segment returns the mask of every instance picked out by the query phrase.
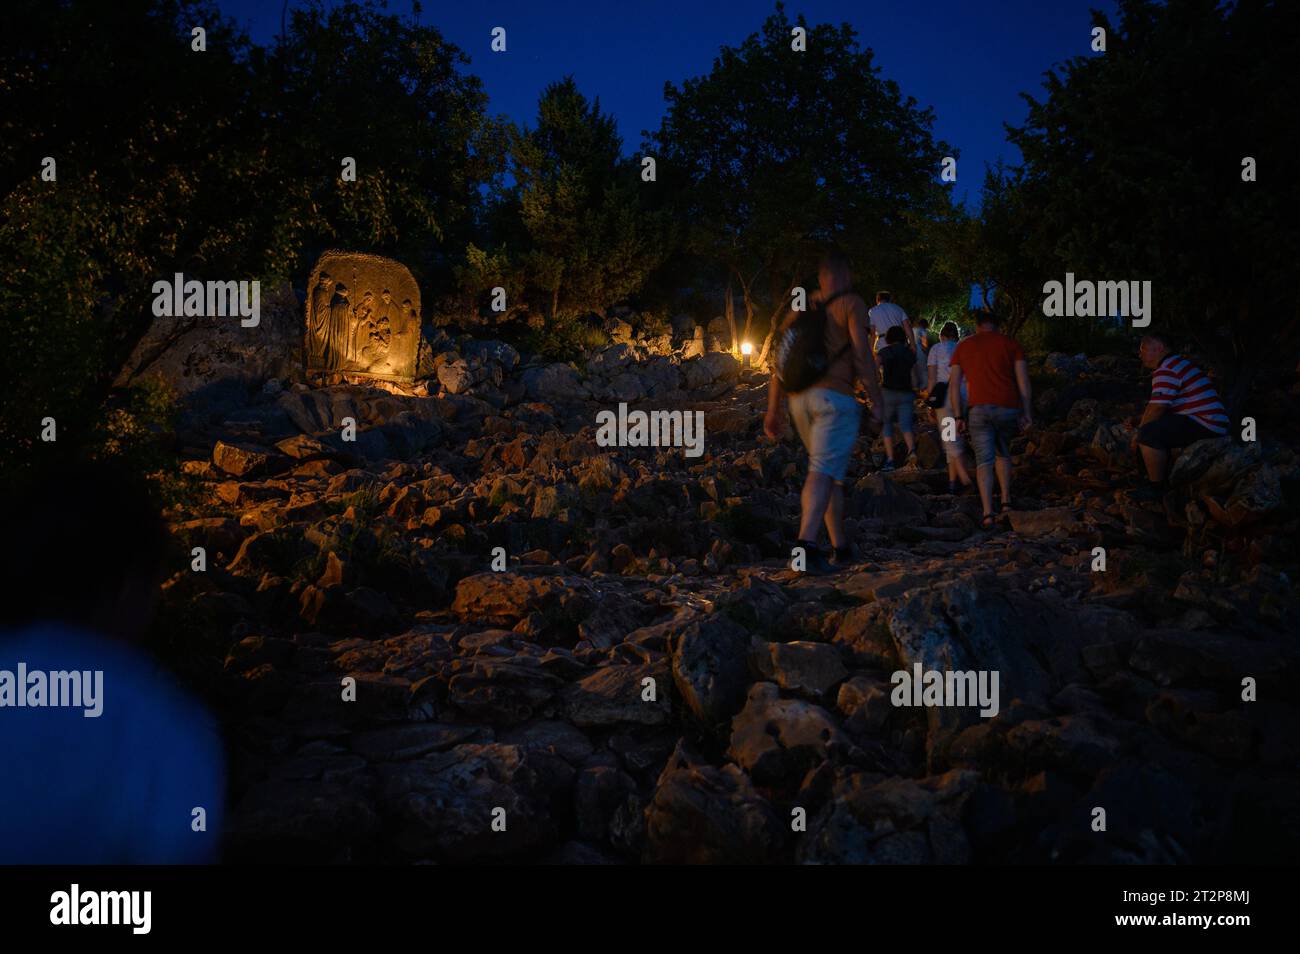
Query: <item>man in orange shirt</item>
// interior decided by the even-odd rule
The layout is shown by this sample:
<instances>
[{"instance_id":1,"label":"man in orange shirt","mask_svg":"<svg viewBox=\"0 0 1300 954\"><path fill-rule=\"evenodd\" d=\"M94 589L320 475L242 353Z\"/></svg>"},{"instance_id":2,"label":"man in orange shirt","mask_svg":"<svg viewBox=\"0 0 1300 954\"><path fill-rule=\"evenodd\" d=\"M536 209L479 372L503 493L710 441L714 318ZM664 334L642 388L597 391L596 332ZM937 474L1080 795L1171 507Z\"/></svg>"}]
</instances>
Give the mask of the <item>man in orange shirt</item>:
<instances>
[{"instance_id":1,"label":"man in orange shirt","mask_svg":"<svg viewBox=\"0 0 1300 954\"><path fill-rule=\"evenodd\" d=\"M1031 391L1025 356L1022 349L1014 340L999 331L999 317L989 310L977 315L977 333L960 342L951 356L947 406L955 421L962 422L962 382L967 384L970 421L957 427L967 429L976 456L977 480L984 514L981 526L991 530L995 519L993 500L993 475L995 470L1001 493L1002 509L1009 509L1011 478L1010 441L1018 432L1032 427Z\"/></svg>"}]
</instances>

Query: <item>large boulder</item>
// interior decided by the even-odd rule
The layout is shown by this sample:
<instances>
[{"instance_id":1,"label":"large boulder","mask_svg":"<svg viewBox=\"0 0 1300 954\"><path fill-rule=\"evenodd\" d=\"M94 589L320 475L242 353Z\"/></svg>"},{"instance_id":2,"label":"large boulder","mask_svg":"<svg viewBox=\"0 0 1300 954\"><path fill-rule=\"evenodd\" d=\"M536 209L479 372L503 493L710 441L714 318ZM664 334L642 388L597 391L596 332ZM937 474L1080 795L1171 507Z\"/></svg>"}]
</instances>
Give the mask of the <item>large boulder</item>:
<instances>
[{"instance_id":1,"label":"large boulder","mask_svg":"<svg viewBox=\"0 0 1300 954\"><path fill-rule=\"evenodd\" d=\"M458 582L451 610L467 622L513 625L527 617L536 617L545 622L545 633L553 642L572 642L579 638L578 627L596 608L595 592L590 583L580 578L548 575L529 576L511 572L493 572L489 571L466 577Z\"/></svg>"},{"instance_id":2,"label":"large boulder","mask_svg":"<svg viewBox=\"0 0 1300 954\"><path fill-rule=\"evenodd\" d=\"M574 772L562 759L533 749L501 744L467 744L413 761L380 766L380 801L393 820L402 825L401 849L411 854L456 863L508 858L550 847L557 839L557 816L565 807ZM503 811L505 827L493 827Z\"/></svg>"},{"instance_id":3,"label":"large boulder","mask_svg":"<svg viewBox=\"0 0 1300 954\"><path fill-rule=\"evenodd\" d=\"M920 498L910 491L900 487L886 476L878 474L869 474L856 483L855 499L860 516L883 521L886 526L924 526L926 521L925 507Z\"/></svg>"},{"instance_id":4,"label":"large boulder","mask_svg":"<svg viewBox=\"0 0 1300 954\"><path fill-rule=\"evenodd\" d=\"M606 384L596 384L593 388L593 396L599 400L617 402L631 403L639 400L646 396L646 387L640 374L630 370L615 374Z\"/></svg>"},{"instance_id":5,"label":"large boulder","mask_svg":"<svg viewBox=\"0 0 1300 954\"><path fill-rule=\"evenodd\" d=\"M1185 488L1191 495L1216 494L1229 491L1241 477L1261 463L1262 453L1259 443L1235 444L1228 435L1196 442L1183 449L1170 471L1169 483L1172 488Z\"/></svg>"},{"instance_id":6,"label":"large boulder","mask_svg":"<svg viewBox=\"0 0 1300 954\"><path fill-rule=\"evenodd\" d=\"M740 368L739 362L728 352L715 351L704 354L698 358L684 362L681 366L682 377L686 388L692 390L707 388L717 383L731 381L738 377Z\"/></svg>"},{"instance_id":7,"label":"large boulder","mask_svg":"<svg viewBox=\"0 0 1300 954\"><path fill-rule=\"evenodd\" d=\"M466 661L456 663L448 685L448 702L469 716L500 725L518 724L547 712L563 684L560 678L542 668L535 658L525 656L511 657L476 656Z\"/></svg>"},{"instance_id":8,"label":"large boulder","mask_svg":"<svg viewBox=\"0 0 1300 954\"><path fill-rule=\"evenodd\" d=\"M577 373L568 364L555 363L546 366L527 368L521 376L526 395L532 400L549 402L582 400L589 396L589 390L579 379Z\"/></svg>"},{"instance_id":9,"label":"large boulder","mask_svg":"<svg viewBox=\"0 0 1300 954\"><path fill-rule=\"evenodd\" d=\"M795 786L810 770L839 755L847 753L849 741L841 732L834 717L821 707L805 701L781 698L779 688L771 682L759 682L750 689L745 707L733 720L728 757L744 768L758 785Z\"/></svg>"},{"instance_id":10,"label":"large boulder","mask_svg":"<svg viewBox=\"0 0 1300 954\"><path fill-rule=\"evenodd\" d=\"M587 361L588 372L593 375L611 375L616 372L624 369L636 362L636 352L633 346L625 342L611 344L595 352Z\"/></svg>"},{"instance_id":11,"label":"large boulder","mask_svg":"<svg viewBox=\"0 0 1300 954\"><path fill-rule=\"evenodd\" d=\"M707 345L705 339L705 331L703 327L695 326L691 340L686 342L683 348L683 357L688 359L698 357L704 355L707 350Z\"/></svg>"},{"instance_id":12,"label":"large boulder","mask_svg":"<svg viewBox=\"0 0 1300 954\"><path fill-rule=\"evenodd\" d=\"M1132 639L1136 622L1127 613L1099 606L1080 607L1060 599L1007 590L993 576L968 577L913 592L901 601L888 620L901 668L912 677L918 665L922 671L987 673L998 677L996 704L999 710L1017 698L1031 705L1046 706L1056 690L1085 677L1082 662L1084 647L1105 643L1123 644ZM926 706L923 711L928 724L927 747L932 766L943 762L948 745L963 728L981 721L981 706L968 700L966 705Z\"/></svg>"},{"instance_id":13,"label":"large boulder","mask_svg":"<svg viewBox=\"0 0 1300 954\"><path fill-rule=\"evenodd\" d=\"M831 644L801 640L786 642L774 642L765 645L758 656L758 665L763 675L774 681L783 689L815 698L823 697L848 676L848 672L843 663L841 647Z\"/></svg>"},{"instance_id":14,"label":"large boulder","mask_svg":"<svg viewBox=\"0 0 1300 954\"><path fill-rule=\"evenodd\" d=\"M1271 465L1265 464L1241 477L1230 490L1221 504L1217 498L1207 495L1200 498L1212 520L1224 526L1234 528L1256 522L1281 508L1283 504L1282 484L1278 470Z\"/></svg>"},{"instance_id":15,"label":"large boulder","mask_svg":"<svg viewBox=\"0 0 1300 954\"><path fill-rule=\"evenodd\" d=\"M450 360L441 362L437 367L437 377L440 384L451 394L462 394L468 391L477 384L486 379L486 373L481 366L475 367L462 357L457 357Z\"/></svg>"},{"instance_id":16,"label":"large boulder","mask_svg":"<svg viewBox=\"0 0 1300 954\"><path fill-rule=\"evenodd\" d=\"M205 396L231 384L235 390L255 390L271 379L299 380L303 377L302 354L302 312L300 303L287 282L261 289L258 325L245 327L240 317L168 316L155 318L119 373L114 385L122 388L146 379L161 380L182 396Z\"/></svg>"},{"instance_id":17,"label":"large boulder","mask_svg":"<svg viewBox=\"0 0 1300 954\"><path fill-rule=\"evenodd\" d=\"M675 338L688 338L693 336L696 325L695 319L688 314L678 313L670 318L670 323L672 334Z\"/></svg>"},{"instance_id":18,"label":"large boulder","mask_svg":"<svg viewBox=\"0 0 1300 954\"><path fill-rule=\"evenodd\" d=\"M460 348L461 353L467 357L478 361L484 364L495 362L507 373L514 370L520 362L520 354L514 347L503 341L489 339L487 340L470 340L463 343Z\"/></svg>"},{"instance_id":19,"label":"large boulder","mask_svg":"<svg viewBox=\"0 0 1300 954\"><path fill-rule=\"evenodd\" d=\"M785 832L772 806L756 791L746 774L734 765L710 766L693 757L680 742L657 782L651 804L646 811L646 860L655 863L680 864L757 864L779 860Z\"/></svg>"},{"instance_id":20,"label":"large boulder","mask_svg":"<svg viewBox=\"0 0 1300 954\"><path fill-rule=\"evenodd\" d=\"M681 386L681 378L677 364L672 360L662 357L653 357L637 366L637 372L643 387L649 396L661 397L679 390Z\"/></svg>"},{"instance_id":21,"label":"large boulder","mask_svg":"<svg viewBox=\"0 0 1300 954\"><path fill-rule=\"evenodd\" d=\"M584 727L625 724L660 725L667 722L671 714L669 684L664 671L658 667L647 665L611 665L597 669L565 689L563 695L566 714L573 724Z\"/></svg>"},{"instance_id":22,"label":"large boulder","mask_svg":"<svg viewBox=\"0 0 1300 954\"><path fill-rule=\"evenodd\" d=\"M672 637L672 673L678 691L689 712L707 726L714 726L728 721L743 706L749 683L747 660L750 636L746 630L726 616L715 614L689 624Z\"/></svg>"},{"instance_id":23,"label":"large boulder","mask_svg":"<svg viewBox=\"0 0 1300 954\"><path fill-rule=\"evenodd\" d=\"M248 478L285 469L289 462L285 457L267 448L245 443L218 441L213 448L213 464L224 473L237 477Z\"/></svg>"},{"instance_id":24,"label":"large boulder","mask_svg":"<svg viewBox=\"0 0 1300 954\"><path fill-rule=\"evenodd\" d=\"M967 802L979 782L976 772L955 770L939 776L917 779L895 777L884 779L860 772L837 782L827 806L810 827L807 838L801 840L798 861L815 864L968 864L971 851L961 819Z\"/></svg>"}]
</instances>

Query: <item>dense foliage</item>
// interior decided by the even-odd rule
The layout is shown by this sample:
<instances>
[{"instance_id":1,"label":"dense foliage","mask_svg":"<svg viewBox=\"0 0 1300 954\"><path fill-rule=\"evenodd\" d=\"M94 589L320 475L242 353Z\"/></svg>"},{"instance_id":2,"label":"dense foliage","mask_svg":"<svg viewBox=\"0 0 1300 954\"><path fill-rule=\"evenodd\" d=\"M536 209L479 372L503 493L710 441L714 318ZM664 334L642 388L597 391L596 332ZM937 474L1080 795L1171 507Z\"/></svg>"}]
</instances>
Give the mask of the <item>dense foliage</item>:
<instances>
[{"instance_id":1,"label":"dense foliage","mask_svg":"<svg viewBox=\"0 0 1300 954\"><path fill-rule=\"evenodd\" d=\"M425 282L447 281L481 214L482 190L500 176L503 151L500 125L488 118L479 81L463 71L464 56L434 29L363 3L309 3L293 11L277 44L265 49L252 44L205 0L124 0L110 5L89 0L17 0L0 44L0 253L10 269L0 299L7 339L0 360L4 393L0 448L6 462L28 458L42 418L55 417L63 447L101 428L97 414L117 370L149 323L152 282L178 271L199 279L301 279L316 256L331 245L397 255ZM340 181L343 158L356 159L357 182ZM45 156L56 160L57 181L40 178ZM194 26L205 29L206 51L192 50Z\"/></svg>"},{"instance_id":2,"label":"dense foliage","mask_svg":"<svg viewBox=\"0 0 1300 954\"><path fill-rule=\"evenodd\" d=\"M412 268L436 320L529 326L552 352L582 344L585 316L621 302L733 316L738 338L762 333L795 284L808 284L817 252L832 242L848 251L863 291L888 285L915 315L961 316L971 287L1008 315L1013 329L1062 338L1041 324L1042 283L1067 271L1092 278L1153 280L1156 325L1196 345L1242 398L1253 374L1293 364L1300 340L1300 287L1295 278L1300 187L1287 163L1297 152L1291 72L1300 60L1300 6L1286 3L1122 0L1104 52L1073 58L1050 74L1024 125L1008 133L1025 157L1022 167L989 169L978 209L954 207L938 170L955 149L932 136L933 114L883 76L851 28L789 18L782 5L742 44L722 48L708 72L666 88L663 124L629 155L614 119L567 78L545 89L530 127L489 115L486 97L462 53L433 28L368 0L297 3L272 44L255 45L207 0L14 0L0 44L0 254L3 258L0 465L30 457L44 416L57 418L61 440L102 432L104 400L117 369L148 325L152 281L179 271L191 277L302 280L315 257L331 246L393 254ZM356 159L357 182L340 180L344 157ZM1258 182L1242 181L1243 158L1257 162ZM194 26L206 29L206 52L191 50ZM57 182L41 178L46 156L57 162ZM505 311L491 308L495 285L506 289ZM656 160L653 181L641 174L646 156Z\"/></svg>"},{"instance_id":3,"label":"dense foliage","mask_svg":"<svg viewBox=\"0 0 1300 954\"><path fill-rule=\"evenodd\" d=\"M810 25L801 17L792 22L781 5L740 47L723 47L709 74L666 87L667 114L647 148L658 157L677 221L686 224L685 246L702 264L711 266L743 299L748 327L758 300L773 311L787 306L791 287L810 281L819 252L832 243L847 251L861 286L886 285L901 298L921 308L954 291L952 282L935 283L930 251L919 243L916 222L945 212L949 195L939 179L942 158L958 153L931 135L933 114L880 75L871 50L860 47L851 26ZM794 50L795 29L806 30L806 50Z\"/></svg>"},{"instance_id":4,"label":"dense foliage","mask_svg":"<svg viewBox=\"0 0 1300 954\"><path fill-rule=\"evenodd\" d=\"M1043 319L1043 283L1071 272L1083 279L1152 281L1152 327L1195 349L1222 377L1230 407L1239 410L1254 379L1294 371L1300 349L1300 289L1295 264L1300 253L1300 184L1289 165L1300 147L1294 114L1295 64L1300 61L1300 4L1248 0L1225 5L1214 0L1121 0L1116 23L1097 15L1095 22L1106 31L1106 51L1073 58L1046 76L1044 96L1029 101L1028 120L1008 136L1022 151L1025 163L1016 170L991 169L977 214L960 209L935 236L945 270L975 281L1017 327L1030 322L1041 333L1087 346L1098 330L1084 319ZM1255 160L1255 182L1243 177L1247 158ZM1060 331L1042 326L1052 322L1071 326Z\"/></svg>"},{"instance_id":5,"label":"dense foliage","mask_svg":"<svg viewBox=\"0 0 1300 954\"><path fill-rule=\"evenodd\" d=\"M536 122L531 128L509 129L509 170L512 184L499 192L484 230L491 252L470 244L461 286L474 293L499 285L507 290L507 316L523 310L538 316L549 326L568 326L586 313L599 312L638 291L672 242L665 214L652 208L634 161L624 157L615 119L601 111L599 101L589 102L570 77L549 86L540 97Z\"/></svg>"}]
</instances>

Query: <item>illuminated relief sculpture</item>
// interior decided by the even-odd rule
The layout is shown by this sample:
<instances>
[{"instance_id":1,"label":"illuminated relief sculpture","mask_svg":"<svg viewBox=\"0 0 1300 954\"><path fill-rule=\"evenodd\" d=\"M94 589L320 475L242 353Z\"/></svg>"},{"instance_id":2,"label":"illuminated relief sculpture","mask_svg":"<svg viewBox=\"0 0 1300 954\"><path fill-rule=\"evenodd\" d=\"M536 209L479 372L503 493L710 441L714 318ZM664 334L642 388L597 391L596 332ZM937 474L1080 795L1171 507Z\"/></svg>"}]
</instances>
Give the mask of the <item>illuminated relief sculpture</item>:
<instances>
[{"instance_id":1,"label":"illuminated relief sculpture","mask_svg":"<svg viewBox=\"0 0 1300 954\"><path fill-rule=\"evenodd\" d=\"M407 382L414 381L420 336L420 298L418 286L407 268L397 261L379 256L330 250L323 254L312 270L306 305L305 369L310 373L329 373L366 376Z\"/></svg>"}]
</instances>

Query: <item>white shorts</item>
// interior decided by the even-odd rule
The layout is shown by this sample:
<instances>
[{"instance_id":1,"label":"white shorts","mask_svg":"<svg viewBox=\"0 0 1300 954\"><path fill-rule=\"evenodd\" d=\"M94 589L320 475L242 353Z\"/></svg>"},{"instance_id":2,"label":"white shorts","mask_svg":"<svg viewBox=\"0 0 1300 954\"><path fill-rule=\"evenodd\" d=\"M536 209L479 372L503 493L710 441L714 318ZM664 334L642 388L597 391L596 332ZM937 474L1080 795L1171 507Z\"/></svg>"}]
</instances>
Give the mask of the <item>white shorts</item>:
<instances>
[{"instance_id":1,"label":"white shorts","mask_svg":"<svg viewBox=\"0 0 1300 954\"><path fill-rule=\"evenodd\" d=\"M861 408L855 397L825 388L813 388L789 396L789 408L795 428L808 451L810 472L825 474L837 482L843 482L859 432Z\"/></svg>"}]
</instances>

